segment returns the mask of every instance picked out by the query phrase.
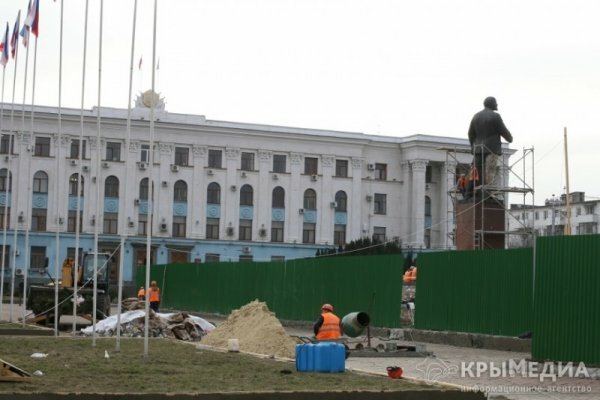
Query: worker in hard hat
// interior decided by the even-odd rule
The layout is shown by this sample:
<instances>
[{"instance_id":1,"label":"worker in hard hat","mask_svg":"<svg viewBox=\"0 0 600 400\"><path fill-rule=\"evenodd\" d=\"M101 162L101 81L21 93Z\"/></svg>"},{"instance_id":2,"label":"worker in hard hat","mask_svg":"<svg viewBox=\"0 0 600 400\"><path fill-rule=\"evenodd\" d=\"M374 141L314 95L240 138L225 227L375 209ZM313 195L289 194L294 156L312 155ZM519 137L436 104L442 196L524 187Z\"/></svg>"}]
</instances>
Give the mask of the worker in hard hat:
<instances>
[{"instance_id":1,"label":"worker in hard hat","mask_svg":"<svg viewBox=\"0 0 600 400\"><path fill-rule=\"evenodd\" d=\"M157 313L159 312L160 296L160 291L157 285L157 281L152 281L150 287L148 291L148 296L150 304L150 308L156 312Z\"/></svg>"},{"instance_id":2,"label":"worker in hard hat","mask_svg":"<svg viewBox=\"0 0 600 400\"><path fill-rule=\"evenodd\" d=\"M317 340L333 340L337 339L342 335L341 322L340 318L333 313L334 310L331 304L326 303L321 306L321 315L314 325L314 333Z\"/></svg>"},{"instance_id":3,"label":"worker in hard hat","mask_svg":"<svg viewBox=\"0 0 600 400\"><path fill-rule=\"evenodd\" d=\"M146 296L146 292L144 287L142 286L141 285L137 293L137 296L139 300L144 300Z\"/></svg>"}]
</instances>

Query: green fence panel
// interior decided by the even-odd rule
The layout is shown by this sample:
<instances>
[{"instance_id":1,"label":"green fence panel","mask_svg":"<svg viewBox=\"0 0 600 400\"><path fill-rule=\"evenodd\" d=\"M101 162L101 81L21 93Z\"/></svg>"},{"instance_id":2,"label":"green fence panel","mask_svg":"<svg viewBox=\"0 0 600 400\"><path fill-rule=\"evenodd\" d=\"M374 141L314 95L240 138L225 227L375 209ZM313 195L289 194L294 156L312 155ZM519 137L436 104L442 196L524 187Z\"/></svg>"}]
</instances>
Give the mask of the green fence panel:
<instances>
[{"instance_id":1,"label":"green fence panel","mask_svg":"<svg viewBox=\"0 0 600 400\"><path fill-rule=\"evenodd\" d=\"M534 359L546 360L584 362L588 364L600 364L600 235L579 235L569 236L541 237L536 241L535 312L532 346L532 355Z\"/></svg>"},{"instance_id":2,"label":"green fence panel","mask_svg":"<svg viewBox=\"0 0 600 400\"><path fill-rule=\"evenodd\" d=\"M532 249L452 251L419 254L415 307L415 327L419 329L466 332L508 336L513 336L532 330L532 284Z\"/></svg>"},{"instance_id":3,"label":"green fence panel","mask_svg":"<svg viewBox=\"0 0 600 400\"><path fill-rule=\"evenodd\" d=\"M326 302L334 305L336 314L341 316L354 311L370 311L373 326L388 327L399 327L399 321L404 258L400 255L382 255L378 256L325 257L261 263L255 262L158 265L150 267L152 280L156 280L162 292L161 307L167 308L227 315L233 310L256 299L267 302L268 306L282 320L312 321L318 316L321 305ZM145 273L141 267L137 283L142 286Z\"/></svg>"}]
</instances>

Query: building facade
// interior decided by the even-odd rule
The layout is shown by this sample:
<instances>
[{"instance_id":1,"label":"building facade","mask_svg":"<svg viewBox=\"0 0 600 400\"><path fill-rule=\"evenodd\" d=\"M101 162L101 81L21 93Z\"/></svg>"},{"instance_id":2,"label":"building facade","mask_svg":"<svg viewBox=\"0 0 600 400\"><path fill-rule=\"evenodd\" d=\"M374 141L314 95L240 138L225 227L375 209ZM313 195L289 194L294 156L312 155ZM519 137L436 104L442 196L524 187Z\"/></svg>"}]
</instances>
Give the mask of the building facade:
<instances>
[{"instance_id":1,"label":"building facade","mask_svg":"<svg viewBox=\"0 0 600 400\"><path fill-rule=\"evenodd\" d=\"M538 236L548 236L563 235L567 221L567 215L566 194L560 196L546 199L544 205L538 206L526 206L518 204L511 204L509 223L509 230L513 232L523 231L524 235L514 235L509 242L509 247L532 247L532 235L525 234L526 230ZM600 199L586 199L585 192L571 192L569 201L571 210L571 234L575 235L588 234L597 234L600 221Z\"/></svg>"},{"instance_id":2,"label":"building facade","mask_svg":"<svg viewBox=\"0 0 600 400\"><path fill-rule=\"evenodd\" d=\"M146 264L146 235L151 228L152 263L256 260L280 260L314 256L318 249L333 248L366 236L385 241L398 240L404 248L452 248L453 206L448 193L454 186L457 168L470 163L468 140L424 135L392 137L355 133L207 120L204 116L168 113L161 98L155 111L154 146L150 146L149 109L144 99L148 92L139 98L132 112L129 138L126 109L98 108L87 110L61 109L60 122L57 108L35 106L33 119L28 106L22 116L20 105L3 104L0 170L0 208L7 277L14 265L17 272L35 274L48 258L51 272L56 259L61 261L75 253L77 225L80 230L78 246L83 253L94 249L94 234L98 234L98 249L113 252L125 236L123 279L127 282L134 280L137 266ZM457 157L448 157L447 148L461 149ZM153 180L154 202L149 180Z\"/></svg>"}]
</instances>

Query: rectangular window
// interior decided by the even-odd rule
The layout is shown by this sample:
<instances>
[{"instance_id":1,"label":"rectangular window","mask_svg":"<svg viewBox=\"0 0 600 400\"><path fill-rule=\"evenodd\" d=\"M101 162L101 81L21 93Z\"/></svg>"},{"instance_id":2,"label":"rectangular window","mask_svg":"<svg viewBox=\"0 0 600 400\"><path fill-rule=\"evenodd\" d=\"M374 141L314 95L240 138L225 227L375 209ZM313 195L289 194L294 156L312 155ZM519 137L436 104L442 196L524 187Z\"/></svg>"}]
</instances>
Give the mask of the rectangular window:
<instances>
[{"instance_id":1,"label":"rectangular window","mask_svg":"<svg viewBox=\"0 0 600 400\"><path fill-rule=\"evenodd\" d=\"M149 162L150 145L146 144L142 144L141 146L140 157L140 161L143 162Z\"/></svg>"},{"instance_id":2,"label":"rectangular window","mask_svg":"<svg viewBox=\"0 0 600 400\"><path fill-rule=\"evenodd\" d=\"M47 209L41 209L33 208L32 212L31 231L46 231L47 215Z\"/></svg>"},{"instance_id":3,"label":"rectangular window","mask_svg":"<svg viewBox=\"0 0 600 400\"><path fill-rule=\"evenodd\" d=\"M175 237L186 237L186 217L184 216L174 216L173 218L172 229L172 236Z\"/></svg>"},{"instance_id":4,"label":"rectangular window","mask_svg":"<svg viewBox=\"0 0 600 400\"><path fill-rule=\"evenodd\" d=\"M271 257L271 261L280 262L281 262L285 261L285 256L276 255L272 255Z\"/></svg>"},{"instance_id":5,"label":"rectangular window","mask_svg":"<svg viewBox=\"0 0 600 400\"><path fill-rule=\"evenodd\" d=\"M548 217L548 212L546 209L543 213L544 219L547 219Z\"/></svg>"},{"instance_id":6,"label":"rectangular window","mask_svg":"<svg viewBox=\"0 0 600 400\"><path fill-rule=\"evenodd\" d=\"M534 216L535 220L539 220L539 212L537 211L535 211Z\"/></svg>"},{"instance_id":7,"label":"rectangular window","mask_svg":"<svg viewBox=\"0 0 600 400\"><path fill-rule=\"evenodd\" d=\"M205 261L206 263L213 262L219 262L220 260L220 255L216 253L206 253L205 256Z\"/></svg>"},{"instance_id":8,"label":"rectangular window","mask_svg":"<svg viewBox=\"0 0 600 400\"><path fill-rule=\"evenodd\" d=\"M7 171L5 168L0 174L0 192L7 192L5 191L11 192L12 186L12 179L7 178ZM12 178L12 174L8 174L8 176Z\"/></svg>"},{"instance_id":9,"label":"rectangular window","mask_svg":"<svg viewBox=\"0 0 600 400\"><path fill-rule=\"evenodd\" d=\"M240 220L239 223L239 240L248 241L252 240L252 220Z\"/></svg>"},{"instance_id":10,"label":"rectangular window","mask_svg":"<svg viewBox=\"0 0 600 400\"><path fill-rule=\"evenodd\" d=\"M338 177L348 177L348 161L346 160L336 160L335 171L335 175Z\"/></svg>"},{"instance_id":11,"label":"rectangular window","mask_svg":"<svg viewBox=\"0 0 600 400\"><path fill-rule=\"evenodd\" d=\"M576 210L576 216L580 216L582 212L581 207L577 207Z\"/></svg>"},{"instance_id":12,"label":"rectangular window","mask_svg":"<svg viewBox=\"0 0 600 400\"><path fill-rule=\"evenodd\" d=\"M33 180L33 187L32 189L33 193L48 193L48 180L46 176L45 175L41 176L37 176L37 174L35 174Z\"/></svg>"},{"instance_id":13,"label":"rectangular window","mask_svg":"<svg viewBox=\"0 0 600 400\"><path fill-rule=\"evenodd\" d=\"M384 243L386 240L386 228L384 227L374 227L373 230L373 241L375 241L379 243Z\"/></svg>"},{"instance_id":14,"label":"rectangular window","mask_svg":"<svg viewBox=\"0 0 600 400\"><path fill-rule=\"evenodd\" d=\"M148 219L148 218L147 214L138 214L138 235L147 235Z\"/></svg>"},{"instance_id":15,"label":"rectangular window","mask_svg":"<svg viewBox=\"0 0 600 400\"><path fill-rule=\"evenodd\" d=\"M106 160L109 161L120 161L121 151L121 143L115 142L107 142L106 145Z\"/></svg>"},{"instance_id":16,"label":"rectangular window","mask_svg":"<svg viewBox=\"0 0 600 400\"><path fill-rule=\"evenodd\" d=\"M273 155L273 172L280 173L285 173L286 171L286 155L280 155L277 154Z\"/></svg>"},{"instance_id":17,"label":"rectangular window","mask_svg":"<svg viewBox=\"0 0 600 400\"><path fill-rule=\"evenodd\" d=\"M589 222L587 223L580 223L578 227L578 234L594 234L598 233L597 227L597 223L595 222Z\"/></svg>"},{"instance_id":18,"label":"rectangular window","mask_svg":"<svg viewBox=\"0 0 600 400\"><path fill-rule=\"evenodd\" d=\"M118 232L118 214L116 213L105 213L104 215L103 226L103 233L106 234L117 234Z\"/></svg>"},{"instance_id":19,"label":"rectangular window","mask_svg":"<svg viewBox=\"0 0 600 400\"><path fill-rule=\"evenodd\" d=\"M385 194L381 194L375 193L374 196L374 214L386 215L387 211L386 200L387 195Z\"/></svg>"},{"instance_id":20,"label":"rectangular window","mask_svg":"<svg viewBox=\"0 0 600 400\"><path fill-rule=\"evenodd\" d=\"M50 155L50 143L51 139L47 137L36 137L35 142L34 156L49 157Z\"/></svg>"},{"instance_id":21,"label":"rectangular window","mask_svg":"<svg viewBox=\"0 0 600 400\"><path fill-rule=\"evenodd\" d=\"M314 223L304 223L303 226L303 243L310 243L314 244L315 242L316 230L316 224Z\"/></svg>"},{"instance_id":22,"label":"rectangular window","mask_svg":"<svg viewBox=\"0 0 600 400\"><path fill-rule=\"evenodd\" d=\"M4 229L4 225L5 217L4 219L5 213L5 208L4 206L0 206L0 229ZM7 211L6 216L6 229L10 229L10 212L11 208L9 206L6 211ZM9 264L4 264L7 265Z\"/></svg>"},{"instance_id":23,"label":"rectangular window","mask_svg":"<svg viewBox=\"0 0 600 400\"><path fill-rule=\"evenodd\" d=\"M7 245L5 246L1 246L0 244L0 257L3 257L4 261L5 268L8 268L10 265L9 260L10 262L10 251L11 247ZM4 248L4 253L2 253L2 252ZM0 258L1 261L3 259L1 258Z\"/></svg>"},{"instance_id":24,"label":"rectangular window","mask_svg":"<svg viewBox=\"0 0 600 400\"><path fill-rule=\"evenodd\" d=\"M220 150L210 150L209 148L208 157L208 167L213 168L221 168L222 164L222 151Z\"/></svg>"},{"instance_id":25,"label":"rectangular window","mask_svg":"<svg viewBox=\"0 0 600 400\"><path fill-rule=\"evenodd\" d=\"M337 246L342 246L346 244L346 225L336 224L334 226L334 244L339 245Z\"/></svg>"},{"instance_id":26,"label":"rectangular window","mask_svg":"<svg viewBox=\"0 0 600 400\"><path fill-rule=\"evenodd\" d=\"M10 134L4 134L1 136L0 143L0 154L9 154L9 147L9 145L11 150L10 154L14 154L14 135Z\"/></svg>"},{"instance_id":27,"label":"rectangular window","mask_svg":"<svg viewBox=\"0 0 600 400\"><path fill-rule=\"evenodd\" d=\"M431 248L431 229L427 228L429 229L425 229L424 234L424 244L427 249Z\"/></svg>"},{"instance_id":28,"label":"rectangular window","mask_svg":"<svg viewBox=\"0 0 600 400\"><path fill-rule=\"evenodd\" d=\"M189 166L189 148L181 147L176 147L175 150L175 156L174 163L175 165L184 166Z\"/></svg>"},{"instance_id":29,"label":"rectangular window","mask_svg":"<svg viewBox=\"0 0 600 400\"><path fill-rule=\"evenodd\" d=\"M72 141L71 139L70 154L70 158L73 159L78 159L79 157L79 152L80 146L79 139L73 139ZM82 159L86 159L86 141L82 141Z\"/></svg>"},{"instance_id":30,"label":"rectangular window","mask_svg":"<svg viewBox=\"0 0 600 400\"><path fill-rule=\"evenodd\" d=\"M38 246L31 246L31 256L30 269L39 269L47 267L46 262L46 247Z\"/></svg>"},{"instance_id":31,"label":"rectangular window","mask_svg":"<svg viewBox=\"0 0 600 400\"><path fill-rule=\"evenodd\" d=\"M380 163L376 163L375 166L375 175L374 179L379 180L386 180L387 178L387 164Z\"/></svg>"},{"instance_id":32,"label":"rectangular window","mask_svg":"<svg viewBox=\"0 0 600 400\"><path fill-rule=\"evenodd\" d=\"M241 170L246 171L254 171L254 161L255 157L254 153L242 152L241 155Z\"/></svg>"},{"instance_id":33,"label":"rectangular window","mask_svg":"<svg viewBox=\"0 0 600 400\"><path fill-rule=\"evenodd\" d=\"M305 160L305 168L304 173L308 175L316 175L318 172L318 158L310 157L306 157Z\"/></svg>"},{"instance_id":34,"label":"rectangular window","mask_svg":"<svg viewBox=\"0 0 600 400\"><path fill-rule=\"evenodd\" d=\"M77 212L72 210L68 212L67 228L67 232L75 232L76 230L77 216ZM82 230L83 213L84 212L80 211L79 226L79 232L83 231Z\"/></svg>"},{"instance_id":35,"label":"rectangular window","mask_svg":"<svg viewBox=\"0 0 600 400\"><path fill-rule=\"evenodd\" d=\"M595 213L595 205L586 205L585 207L585 211L586 215L591 215Z\"/></svg>"},{"instance_id":36,"label":"rectangular window","mask_svg":"<svg viewBox=\"0 0 600 400\"><path fill-rule=\"evenodd\" d=\"M253 256L251 255L240 255L239 257L239 261L242 262L249 262L253 261Z\"/></svg>"},{"instance_id":37,"label":"rectangular window","mask_svg":"<svg viewBox=\"0 0 600 400\"><path fill-rule=\"evenodd\" d=\"M206 231L206 239L219 239L219 221L221 221L217 218L207 218Z\"/></svg>"},{"instance_id":38,"label":"rectangular window","mask_svg":"<svg viewBox=\"0 0 600 400\"><path fill-rule=\"evenodd\" d=\"M284 222L282 221L272 221L271 226L271 242L283 242L284 240Z\"/></svg>"}]
</instances>

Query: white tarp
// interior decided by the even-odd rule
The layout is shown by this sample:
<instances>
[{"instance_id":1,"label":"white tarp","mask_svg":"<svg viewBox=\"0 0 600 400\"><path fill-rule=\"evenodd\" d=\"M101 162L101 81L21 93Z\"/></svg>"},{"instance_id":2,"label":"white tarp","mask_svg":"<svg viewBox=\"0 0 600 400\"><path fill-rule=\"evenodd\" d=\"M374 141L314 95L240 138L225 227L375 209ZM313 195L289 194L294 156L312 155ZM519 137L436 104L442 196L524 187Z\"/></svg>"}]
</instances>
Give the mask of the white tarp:
<instances>
[{"instance_id":1,"label":"white tarp","mask_svg":"<svg viewBox=\"0 0 600 400\"><path fill-rule=\"evenodd\" d=\"M117 315L113 315L96 323L96 333L101 334L109 330L116 333ZM121 324L125 324L139 318L145 317L145 310L132 310L121 314L120 319ZM190 315L189 318L191 318L195 324L201 327L205 332L209 332L215 329L214 325L202 318ZM80 330L82 334L89 335L93 334L93 326L89 326ZM164 319L168 319L176 313L156 313L157 316Z\"/></svg>"}]
</instances>

